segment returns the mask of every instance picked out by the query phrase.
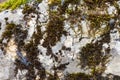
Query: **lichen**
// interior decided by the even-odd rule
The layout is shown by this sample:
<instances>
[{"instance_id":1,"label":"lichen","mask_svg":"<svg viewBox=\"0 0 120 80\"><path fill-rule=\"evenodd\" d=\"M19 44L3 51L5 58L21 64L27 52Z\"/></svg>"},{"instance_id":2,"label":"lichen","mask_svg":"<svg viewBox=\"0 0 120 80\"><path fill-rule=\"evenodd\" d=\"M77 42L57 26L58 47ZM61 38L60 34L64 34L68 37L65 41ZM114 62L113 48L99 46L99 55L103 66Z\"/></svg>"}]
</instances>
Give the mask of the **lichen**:
<instances>
[{"instance_id":1,"label":"lichen","mask_svg":"<svg viewBox=\"0 0 120 80\"><path fill-rule=\"evenodd\" d=\"M17 26L13 23L8 23L6 26L6 28L2 35L3 38L10 38L14 31L14 28Z\"/></svg>"},{"instance_id":2,"label":"lichen","mask_svg":"<svg viewBox=\"0 0 120 80\"><path fill-rule=\"evenodd\" d=\"M111 1L105 0L84 0L84 1L88 7L89 10L94 10L96 7L101 8L105 7L107 5L105 3L109 2L110 4L114 4L115 1L119 1L117 0L109 0Z\"/></svg>"},{"instance_id":3,"label":"lichen","mask_svg":"<svg viewBox=\"0 0 120 80\"><path fill-rule=\"evenodd\" d=\"M15 63L17 67L16 68L16 72L17 74L17 69L27 69L28 70L28 74L27 72L26 76L28 80L31 79L35 79L37 75L42 79L44 79L46 75L45 72L45 70L41 63L40 64L39 60L37 56L39 55L39 51L37 47L40 41L41 38L42 40L42 34L40 28L39 24L36 28L36 30L37 32L33 34L31 41L28 43L20 46L22 46L20 49L25 51L26 53L26 59L30 62L29 66L24 66L23 63L22 65L20 61L16 60L16 63ZM34 69L34 68L38 70L37 74Z\"/></svg>"},{"instance_id":4,"label":"lichen","mask_svg":"<svg viewBox=\"0 0 120 80\"><path fill-rule=\"evenodd\" d=\"M45 47L47 47L49 45L53 46L57 43L56 42L60 41L60 39L63 33L64 34L67 32L64 30L63 23L64 18L61 16L63 15L61 15L57 12L58 13L52 12L50 12L50 20L47 26L48 26L46 31L47 33L47 37L46 37L44 42L43 45ZM58 17L58 15L59 15L59 16Z\"/></svg>"},{"instance_id":5,"label":"lichen","mask_svg":"<svg viewBox=\"0 0 120 80\"><path fill-rule=\"evenodd\" d=\"M80 4L80 0L64 0L63 2L60 0L48 0L48 6L49 8L47 17L49 17L48 21L44 22L44 23L40 22L39 23L39 18L41 18L41 12L39 12L39 7L38 5L44 0L36 0L31 4L27 4L20 2L22 0L19 0L19 2L15 2L14 6L12 1L12 3L7 1L4 5L1 5L0 6L0 10L2 6L3 9L10 9L8 8L14 9L22 4L24 4L22 14L23 12L24 17L25 27L20 24L9 23L7 17L5 18L6 26L5 30L2 35L2 39L0 40L0 44L2 44L2 40L7 37L8 41L11 37L14 37L15 44L17 45L17 49L26 53L25 58L30 64L26 65L21 62L18 58L16 58L15 63L16 67L15 71L16 75L20 69L21 71L25 69L28 71L25 75L26 79L29 80L35 80L36 76L40 77L40 80L44 80L45 78L48 80L61 80L58 75L57 71L62 71L62 72L66 69L70 62L61 64L58 56L60 52L60 58L65 56L61 56L63 52L69 54L69 52L72 52L74 46L75 49L76 43L77 41L78 43L82 40L84 36L80 38L84 32L81 30L85 27L80 25L82 20L85 21L83 22L87 21L91 24L86 26L91 29L88 31L90 35L89 37L92 38L96 37L95 41L94 39L80 50L79 55L80 53L80 60L79 58L81 69L85 70L86 69L90 69L90 74L81 73L74 73L65 75L64 73L63 73L65 77L63 78L66 80L92 80L90 79L97 80L101 80L106 79L101 76L104 71L105 71L106 67L106 63L108 63L110 55L109 53L110 51L110 46L106 50L105 48L105 53L102 51L104 42L105 43L109 45L110 41L110 31L117 27L115 21L114 22L114 23L111 28L109 21L112 19L118 20L117 16L120 14L119 5L115 6L118 10L118 14L112 17L106 13L104 14L97 14L97 11L102 10L103 13L106 7L106 2L110 2L110 4L114 4L114 0L110 1L106 0L101 1L99 0L83 0L84 4L82 5ZM42 50L38 49L38 44L46 49L46 56L50 56L50 57L53 61L53 69L50 70L54 72L53 74L48 74L40 61L38 57L40 55L45 56L42 54ZM57 42L61 41L61 37L64 36L66 37L67 35L72 36L70 37L74 38L73 45L71 48L66 48L68 47L64 46L64 41L62 42L63 46L61 50L59 50L59 52L55 54L53 52L52 47L56 45ZM25 40L28 36L28 30L31 25L28 25L27 22L34 18L36 18L35 26L33 27L36 27L32 36L28 42L26 44ZM70 23L68 31L67 32L65 21ZM46 31L42 31L41 29L45 23L45 30ZM101 28L102 24L106 24L105 28ZM72 28L73 32L74 33L69 32ZM95 35L99 33L99 37ZM58 65L54 65L54 63L60 64ZM95 15L94 13L92 14L93 11L95 11ZM84 8L86 9L84 13ZM81 32L79 33L77 35L77 32ZM73 50L73 54L75 54L74 52ZM78 40L77 38L79 38L79 41ZM2 26L1 23L0 26ZM75 42L75 47L74 45Z\"/></svg>"},{"instance_id":6,"label":"lichen","mask_svg":"<svg viewBox=\"0 0 120 80\"><path fill-rule=\"evenodd\" d=\"M109 61L110 53L109 55L110 50L109 47L107 48L105 54L102 52L102 47L103 49L102 45L105 43L109 43L110 41L110 36L109 32L111 31L108 31L108 32L102 35L101 34L101 39L96 41L93 43L94 42L89 43L84 47L81 49L80 56L81 68L87 68L87 67L92 70L91 73L93 77L96 77L96 75L101 75L104 71L106 67L107 66L105 66L108 61Z\"/></svg>"},{"instance_id":7,"label":"lichen","mask_svg":"<svg viewBox=\"0 0 120 80\"><path fill-rule=\"evenodd\" d=\"M65 80L90 80L91 76L83 73L73 73L71 74L67 74L65 78Z\"/></svg>"},{"instance_id":8,"label":"lichen","mask_svg":"<svg viewBox=\"0 0 120 80\"><path fill-rule=\"evenodd\" d=\"M39 3L40 3L44 0L35 0Z\"/></svg>"},{"instance_id":9,"label":"lichen","mask_svg":"<svg viewBox=\"0 0 120 80\"><path fill-rule=\"evenodd\" d=\"M13 10L23 4L27 3L29 1L27 0L16 0L18 1L14 0L10 0L6 1L2 3L0 3L0 11L3 10L8 9L12 9Z\"/></svg>"},{"instance_id":10,"label":"lichen","mask_svg":"<svg viewBox=\"0 0 120 80\"><path fill-rule=\"evenodd\" d=\"M31 6L30 6L27 4L26 4L23 9L22 13L24 14L28 14L33 13L35 12L35 8Z\"/></svg>"},{"instance_id":11,"label":"lichen","mask_svg":"<svg viewBox=\"0 0 120 80\"><path fill-rule=\"evenodd\" d=\"M89 29L90 27L89 34L92 35L94 38L96 34L100 34L99 35L103 34L109 30L110 28L109 24L109 20L112 18L115 18L108 15L98 15L100 16L96 15L89 15L88 21L89 19L90 23ZM104 23L106 26L103 30L101 27ZM101 33L98 33L99 32Z\"/></svg>"}]
</instances>

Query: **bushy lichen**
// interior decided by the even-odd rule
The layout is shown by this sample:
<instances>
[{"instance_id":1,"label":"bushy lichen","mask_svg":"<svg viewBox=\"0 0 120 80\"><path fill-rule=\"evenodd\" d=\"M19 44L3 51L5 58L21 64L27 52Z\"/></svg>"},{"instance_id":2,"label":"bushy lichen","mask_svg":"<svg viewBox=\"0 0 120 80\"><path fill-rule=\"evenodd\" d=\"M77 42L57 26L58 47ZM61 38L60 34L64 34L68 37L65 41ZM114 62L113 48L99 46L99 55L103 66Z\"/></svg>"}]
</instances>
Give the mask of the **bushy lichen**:
<instances>
[{"instance_id":1,"label":"bushy lichen","mask_svg":"<svg viewBox=\"0 0 120 80\"><path fill-rule=\"evenodd\" d=\"M14 0L10 0L6 1L0 4L0 10L11 9L13 10L23 4L27 3L29 0L16 0L18 1Z\"/></svg>"}]
</instances>

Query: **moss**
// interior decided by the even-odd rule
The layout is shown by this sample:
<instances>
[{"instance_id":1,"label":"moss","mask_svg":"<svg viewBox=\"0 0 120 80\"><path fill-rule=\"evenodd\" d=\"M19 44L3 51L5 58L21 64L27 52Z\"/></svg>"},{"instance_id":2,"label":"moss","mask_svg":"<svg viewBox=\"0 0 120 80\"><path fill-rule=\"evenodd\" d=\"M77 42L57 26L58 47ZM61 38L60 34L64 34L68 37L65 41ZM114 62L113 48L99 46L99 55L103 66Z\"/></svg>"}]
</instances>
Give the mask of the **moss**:
<instances>
[{"instance_id":1,"label":"moss","mask_svg":"<svg viewBox=\"0 0 120 80\"><path fill-rule=\"evenodd\" d=\"M69 74L65 76L65 80L92 80L90 79L91 77L92 76L82 73L71 73L73 74Z\"/></svg>"},{"instance_id":2,"label":"moss","mask_svg":"<svg viewBox=\"0 0 120 80\"><path fill-rule=\"evenodd\" d=\"M106 32L110 29L109 22L110 19L112 18L114 18L108 15L89 15L88 20L90 21L90 25L89 29L90 27L89 33L91 36L92 34L94 38L96 34L99 34L100 35L105 33ZM104 24L106 24L106 27L103 29L100 27ZM99 33L100 31L100 34Z\"/></svg>"},{"instance_id":3,"label":"moss","mask_svg":"<svg viewBox=\"0 0 120 80\"><path fill-rule=\"evenodd\" d=\"M37 45L38 44L40 44L40 40L42 39L43 34L41 30L41 26L39 25L37 26L36 27L36 33L33 34L32 38L34 39L34 43Z\"/></svg>"},{"instance_id":4,"label":"moss","mask_svg":"<svg viewBox=\"0 0 120 80\"><path fill-rule=\"evenodd\" d=\"M96 7L103 8L107 5L104 3L108 3L107 2L111 4L115 4L113 3L118 0L85 0L84 1L88 7L89 10L92 10L96 8Z\"/></svg>"},{"instance_id":5,"label":"moss","mask_svg":"<svg viewBox=\"0 0 120 80\"><path fill-rule=\"evenodd\" d=\"M5 38L10 38L13 33L11 32L13 31L7 30L1 35Z\"/></svg>"},{"instance_id":6,"label":"moss","mask_svg":"<svg viewBox=\"0 0 120 80\"><path fill-rule=\"evenodd\" d=\"M75 10L67 8L65 12L66 13L71 17L72 16L79 18L81 15L80 13L82 12L76 7L75 6Z\"/></svg>"},{"instance_id":7,"label":"moss","mask_svg":"<svg viewBox=\"0 0 120 80\"><path fill-rule=\"evenodd\" d=\"M48 0L49 7L50 6L55 6L60 4L61 2L61 0Z\"/></svg>"},{"instance_id":8,"label":"moss","mask_svg":"<svg viewBox=\"0 0 120 80\"><path fill-rule=\"evenodd\" d=\"M79 0L64 0L63 5L60 4L62 3L61 0L49 0L48 4L51 6L63 6L67 5L68 6L70 4L78 4L79 2Z\"/></svg>"},{"instance_id":9,"label":"moss","mask_svg":"<svg viewBox=\"0 0 120 80\"><path fill-rule=\"evenodd\" d=\"M35 44L32 40L31 42L25 45L25 47L24 47L27 54L26 53L26 58L29 59L27 60L31 62L31 64L28 69L29 72L26 74L29 74L25 76L29 78L27 79L35 79L35 75L36 76L35 74L35 70L34 69L35 67L38 71L36 74L39 75L40 78L44 80L45 76L46 76L45 71L45 70L42 66L42 65L39 61L38 57L37 57L39 53L39 51L37 47L38 44ZM33 78L32 76L33 74ZM31 72L31 70L32 70L32 71Z\"/></svg>"},{"instance_id":10,"label":"moss","mask_svg":"<svg viewBox=\"0 0 120 80\"><path fill-rule=\"evenodd\" d=\"M14 31L14 28L17 26L13 23L9 23L11 24L7 24L5 30L2 35L3 38L10 38Z\"/></svg>"},{"instance_id":11,"label":"moss","mask_svg":"<svg viewBox=\"0 0 120 80\"><path fill-rule=\"evenodd\" d=\"M39 26L36 26L36 31L33 35L29 43L25 44L23 44L23 47L19 48L22 50L26 52L26 56L27 60L31 63L29 66L25 66L28 68L26 68L28 71L26 75L27 80L32 80L30 79L35 80L36 76L37 75L41 78L40 79L44 80L44 79L46 76L45 70L41 63L40 63L38 58L39 52L37 45L38 47L40 40L41 38L42 40L41 26L37 25ZM16 62L16 67L17 65L16 69L17 71L20 67L20 69L24 69L23 63L22 65L20 62ZM16 30L18 33L18 34L15 35L18 35L19 37L19 32L21 33L22 32L18 27L18 30ZM35 69L36 69L39 71L36 73ZM25 38L22 39L22 40L23 41ZM21 65L21 67L18 66Z\"/></svg>"},{"instance_id":12,"label":"moss","mask_svg":"<svg viewBox=\"0 0 120 80\"><path fill-rule=\"evenodd\" d=\"M81 0L65 0L65 3L69 4L67 3L72 4L79 4L79 1Z\"/></svg>"},{"instance_id":13,"label":"moss","mask_svg":"<svg viewBox=\"0 0 120 80\"><path fill-rule=\"evenodd\" d=\"M25 14L27 14L34 13L36 9L33 7L26 4L23 9L22 13Z\"/></svg>"},{"instance_id":14,"label":"moss","mask_svg":"<svg viewBox=\"0 0 120 80\"><path fill-rule=\"evenodd\" d=\"M22 25L18 24L20 25L16 25L16 28L14 30L15 42L16 42L19 49L22 47L24 47L22 46L26 43L24 43L24 39L26 39L28 34L26 33L29 31L25 30L22 30Z\"/></svg>"},{"instance_id":15,"label":"moss","mask_svg":"<svg viewBox=\"0 0 120 80\"><path fill-rule=\"evenodd\" d=\"M48 26L46 31L47 35L47 37L46 37L44 42L43 45L45 47L47 47L49 45L53 46L57 43L56 42L60 41L60 39L63 33L64 35L65 33L65 31L63 25L63 19L62 15L61 15L58 13L52 13L51 11L50 16L50 20L47 26ZM59 15L59 16L58 17L58 15Z\"/></svg>"},{"instance_id":16,"label":"moss","mask_svg":"<svg viewBox=\"0 0 120 80\"><path fill-rule=\"evenodd\" d=\"M43 1L41 0L35 0L39 3L41 3Z\"/></svg>"},{"instance_id":17,"label":"moss","mask_svg":"<svg viewBox=\"0 0 120 80\"><path fill-rule=\"evenodd\" d=\"M89 43L81 49L80 56L81 68L86 68L87 67L91 69L92 70L91 74L93 74L91 75L95 77L98 73L99 75L102 74L104 72L106 63L107 63L110 56L109 52L110 52L109 46L108 49L106 49L105 55L102 51L102 48L103 50L102 45L105 43L109 43L110 41L110 33L109 35L110 31L107 31L109 32L102 34L104 35L99 36L101 37L101 39L96 41L93 43L94 42ZM103 66L98 69L97 70L97 66L101 66L99 65Z\"/></svg>"},{"instance_id":18,"label":"moss","mask_svg":"<svg viewBox=\"0 0 120 80\"><path fill-rule=\"evenodd\" d=\"M120 8L118 3L116 1L114 4L115 9L116 7L117 12L116 16L118 19L118 17L120 13Z\"/></svg>"},{"instance_id":19,"label":"moss","mask_svg":"<svg viewBox=\"0 0 120 80\"><path fill-rule=\"evenodd\" d=\"M120 77L116 75L110 74L109 74L105 77L100 75L96 75L96 77L94 77L90 75L88 75L84 73L73 73L71 74L67 74L69 75L65 76L65 80L107 80L111 79L116 80L119 80ZM114 76L111 78L110 77L110 76Z\"/></svg>"}]
</instances>

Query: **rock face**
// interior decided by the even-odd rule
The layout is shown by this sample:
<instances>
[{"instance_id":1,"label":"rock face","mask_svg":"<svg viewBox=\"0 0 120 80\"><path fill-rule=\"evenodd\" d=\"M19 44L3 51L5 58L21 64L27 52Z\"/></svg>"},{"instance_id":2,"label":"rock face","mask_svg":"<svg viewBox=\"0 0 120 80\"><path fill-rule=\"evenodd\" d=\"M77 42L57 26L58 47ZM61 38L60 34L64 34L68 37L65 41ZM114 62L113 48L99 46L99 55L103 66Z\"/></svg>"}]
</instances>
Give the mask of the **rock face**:
<instances>
[{"instance_id":1,"label":"rock face","mask_svg":"<svg viewBox=\"0 0 120 80\"><path fill-rule=\"evenodd\" d=\"M79 1L63 0L62 1L58 0L54 1L55 0L36 0L23 5L18 8L14 10L10 10L10 9L0 12L0 80L58 80L80 80L87 79L87 80L91 79L96 80L101 79L109 79L112 74L114 80L114 75L118 75L119 80L120 73L119 69L120 65L119 56L120 52L119 27L120 27L119 22L119 8L119 1L101 1L99 2L91 0L90 2L86 0ZM92 14L93 11L98 11L103 14L97 14L97 12ZM107 75L107 77L102 77L103 74ZM115 2L117 6L113 5ZM92 2L95 5L91 5ZM101 12L106 12L104 14Z\"/></svg>"},{"instance_id":2,"label":"rock face","mask_svg":"<svg viewBox=\"0 0 120 80\"><path fill-rule=\"evenodd\" d=\"M15 74L14 75L15 64L14 66L14 61L12 60L10 55L8 55L4 56L2 51L0 51L0 79L6 80L7 79L13 80L11 79L13 79Z\"/></svg>"}]
</instances>

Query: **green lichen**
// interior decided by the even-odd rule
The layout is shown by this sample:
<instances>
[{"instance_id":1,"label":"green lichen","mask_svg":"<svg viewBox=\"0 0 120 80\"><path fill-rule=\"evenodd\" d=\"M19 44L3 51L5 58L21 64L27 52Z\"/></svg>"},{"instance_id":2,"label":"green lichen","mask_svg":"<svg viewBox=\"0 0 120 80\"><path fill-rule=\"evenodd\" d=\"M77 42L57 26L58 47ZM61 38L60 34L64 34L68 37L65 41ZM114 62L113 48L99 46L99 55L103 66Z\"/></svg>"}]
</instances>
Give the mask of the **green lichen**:
<instances>
[{"instance_id":1,"label":"green lichen","mask_svg":"<svg viewBox=\"0 0 120 80\"><path fill-rule=\"evenodd\" d=\"M0 3L0 10L11 9L13 10L23 4L24 4L28 2L28 0L16 0L18 1L14 0L10 0L6 1L2 3Z\"/></svg>"}]
</instances>

